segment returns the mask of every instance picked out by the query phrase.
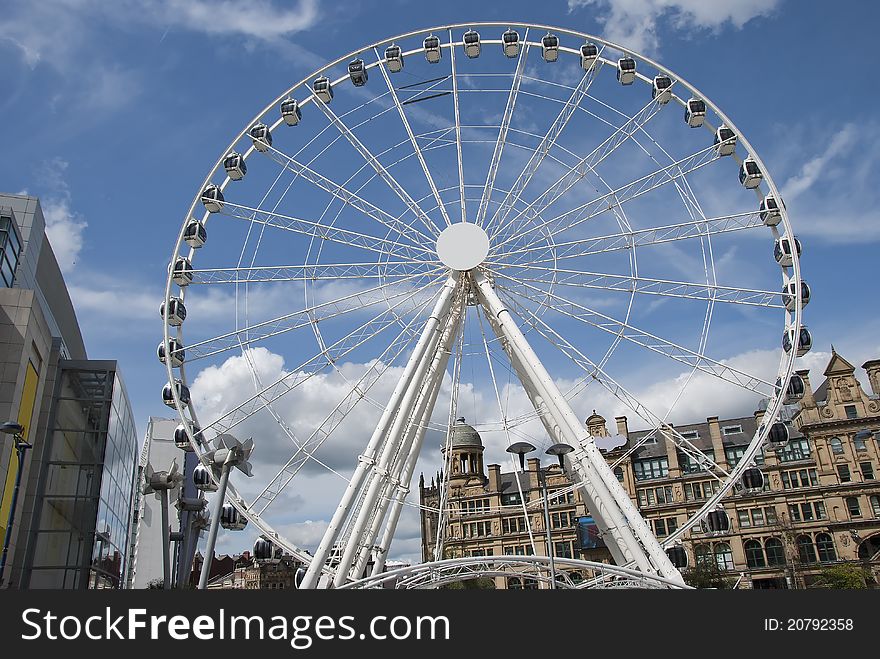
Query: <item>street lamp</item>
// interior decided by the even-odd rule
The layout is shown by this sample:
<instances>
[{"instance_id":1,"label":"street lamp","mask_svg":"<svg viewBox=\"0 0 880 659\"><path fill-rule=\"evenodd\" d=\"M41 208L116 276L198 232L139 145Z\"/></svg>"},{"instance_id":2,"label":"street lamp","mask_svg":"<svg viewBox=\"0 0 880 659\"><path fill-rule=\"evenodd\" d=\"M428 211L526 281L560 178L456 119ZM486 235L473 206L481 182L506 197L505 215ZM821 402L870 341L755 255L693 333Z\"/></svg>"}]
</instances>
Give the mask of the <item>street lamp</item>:
<instances>
[{"instance_id":1,"label":"street lamp","mask_svg":"<svg viewBox=\"0 0 880 659\"><path fill-rule=\"evenodd\" d=\"M555 563L551 536L549 516L549 500L545 469L539 467L537 471L543 496L543 507L547 549L550 571L550 589L556 589L556 576ZM536 450L534 446L527 442L516 442L507 448L507 452L518 454L521 468L525 472L525 455ZM558 456L560 468L564 468L564 455L572 451L573 447L567 444L559 443L548 448L545 454Z\"/></svg>"},{"instance_id":2,"label":"street lamp","mask_svg":"<svg viewBox=\"0 0 880 659\"><path fill-rule=\"evenodd\" d=\"M15 515L24 461L24 454L26 450L32 448L32 444L24 440L23 434L26 429L20 424L12 421L8 421L0 425L0 432L13 435L14 445L17 456L17 469L16 478L4 539L2 554L0 558L0 587L2 587L5 568Z\"/></svg>"}]
</instances>

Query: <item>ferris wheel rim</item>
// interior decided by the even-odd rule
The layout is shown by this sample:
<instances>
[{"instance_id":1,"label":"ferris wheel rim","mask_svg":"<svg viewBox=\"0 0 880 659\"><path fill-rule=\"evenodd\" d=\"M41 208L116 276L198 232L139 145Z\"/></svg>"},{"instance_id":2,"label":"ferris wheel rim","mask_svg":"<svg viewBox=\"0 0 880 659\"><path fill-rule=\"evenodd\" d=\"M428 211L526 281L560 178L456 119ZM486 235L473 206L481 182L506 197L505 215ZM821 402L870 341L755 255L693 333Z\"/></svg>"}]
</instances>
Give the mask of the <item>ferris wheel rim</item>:
<instances>
[{"instance_id":1,"label":"ferris wheel rim","mask_svg":"<svg viewBox=\"0 0 880 659\"><path fill-rule=\"evenodd\" d=\"M778 189L756 150L752 148L746 137L711 99L681 77L660 64L636 52L597 36L564 28L530 23L477 22L439 26L406 32L350 52L318 69L280 95L248 124L223 152L208 174L190 206L177 240L170 264L172 266L180 255L186 222L194 216L202 192L215 176L222 164L225 154L232 150L247 134L249 127L257 123L297 89L307 87L310 80L356 55L383 45L419 35L465 28L504 26L529 29L546 29L561 34L591 40L635 58L664 73L673 75L676 83L686 88L696 97L701 99L724 124L733 129L750 157L756 161L764 175L764 182L775 197L781 199ZM760 432L755 435L739 464L731 470L726 485L695 514L689 516L688 523L662 542L666 547L675 542L726 496L763 446L763 438L758 437ZM794 310L786 313L786 327L802 327L801 281L798 253L792 249L791 278L786 278L783 270L783 280L793 282L795 286ZM277 542L296 555L301 550L293 544L289 544L255 513L246 509L247 505L230 483L230 501L260 528ZM198 424L197 413L192 401L185 405L179 398L176 387L172 387L174 405L190 436L190 441L202 461L203 459L186 423ZM782 355L778 374L784 373L783 388L793 371L796 354L793 350ZM775 238L794 235L786 209L783 205L780 210L783 235L775 226L771 228ZM776 419L783 405L781 391L771 398L766 413L769 418ZM186 385L186 364L179 366L179 377L175 377L174 368L168 359L166 370L169 384L178 379ZM169 266L164 301L167 309L172 296L173 283L172 270ZM166 346L172 337L166 311L163 334ZM441 43L441 48L452 49L463 42ZM178 326L176 339L183 340L183 329ZM186 290L181 289L179 297L185 300ZM246 159L255 150L251 148L244 154ZM539 42L521 42L533 46L539 46ZM282 119L276 119L272 127L280 125ZM228 176L220 186L225 187L229 182ZM314 102L310 95L303 103ZM416 48L411 52L422 52L425 48ZM379 60L367 66L380 66ZM188 254L192 258L194 251L191 247ZM206 211L202 221L210 216ZM487 39L483 43L495 43ZM265 526L257 523L258 518Z\"/></svg>"}]
</instances>

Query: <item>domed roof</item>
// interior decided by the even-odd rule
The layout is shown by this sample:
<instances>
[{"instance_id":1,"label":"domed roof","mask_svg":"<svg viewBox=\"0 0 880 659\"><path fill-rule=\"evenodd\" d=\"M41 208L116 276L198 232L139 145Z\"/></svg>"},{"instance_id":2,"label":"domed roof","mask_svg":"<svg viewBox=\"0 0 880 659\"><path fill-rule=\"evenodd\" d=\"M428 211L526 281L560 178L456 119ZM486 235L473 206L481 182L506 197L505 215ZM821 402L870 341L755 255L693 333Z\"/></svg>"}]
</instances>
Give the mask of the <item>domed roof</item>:
<instances>
[{"instance_id":1,"label":"domed roof","mask_svg":"<svg viewBox=\"0 0 880 659\"><path fill-rule=\"evenodd\" d=\"M463 417L456 419L452 432L451 448L470 447L475 447L484 448L479 433L471 426L465 423L465 419Z\"/></svg>"},{"instance_id":2,"label":"domed roof","mask_svg":"<svg viewBox=\"0 0 880 659\"><path fill-rule=\"evenodd\" d=\"M601 423L605 423L604 417L598 414L595 409L593 412L586 420L586 424L588 425L601 422Z\"/></svg>"}]
</instances>

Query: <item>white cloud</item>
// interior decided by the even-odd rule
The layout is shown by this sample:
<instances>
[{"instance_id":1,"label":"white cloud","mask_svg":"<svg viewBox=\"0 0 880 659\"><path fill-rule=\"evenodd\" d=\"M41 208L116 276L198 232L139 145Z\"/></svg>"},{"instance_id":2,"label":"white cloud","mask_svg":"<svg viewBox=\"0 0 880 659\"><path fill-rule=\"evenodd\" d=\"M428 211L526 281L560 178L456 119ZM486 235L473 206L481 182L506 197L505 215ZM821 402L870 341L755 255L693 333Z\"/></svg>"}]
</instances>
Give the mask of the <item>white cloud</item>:
<instances>
[{"instance_id":1,"label":"white cloud","mask_svg":"<svg viewBox=\"0 0 880 659\"><path fill-rule=\"evenodd\" d=\"M41 202L46 225L46 234L62 271L68 273L73 269L83 245L83 233L87 225L82 216L71 208L71 196L69 188L64 178L69 163L60 158L55 158L44 164L41 176L46 182L48 194L44 195Z\"/></svg>"},{"instance_id":2,"label":"white cloud","mask_svg":"<svg viewBox=\"0 0 880 659\"><path fill-rule=\"evenodd\" d=\"M684 31L708 30L716 32L728 24L739 29L752 19L770 14L779 5L779 0L714 0L710 2L703 0L568 0L569 13L584 9L598 10L597 19L603 28L603 37L628 48L647 54L655 53L659 47L658 24L665 20L674 28Z\"/></svg>"},{"instance_id":3,"label":"white cloud","mask_svg":"<svg viewBox=\"0 0 880 659\"><path fill-rule=\"evenodd\" d=\"M880 241L880 192L876 185L880 171L880 122L865 122L857 125L850 123L823 137L822 132L806 125L796 126L782 132L783 142L778 148L779 154L792 171L780 188L797 235L815 235L830 243L847 244Z\"/></svg>"}]
</instances>

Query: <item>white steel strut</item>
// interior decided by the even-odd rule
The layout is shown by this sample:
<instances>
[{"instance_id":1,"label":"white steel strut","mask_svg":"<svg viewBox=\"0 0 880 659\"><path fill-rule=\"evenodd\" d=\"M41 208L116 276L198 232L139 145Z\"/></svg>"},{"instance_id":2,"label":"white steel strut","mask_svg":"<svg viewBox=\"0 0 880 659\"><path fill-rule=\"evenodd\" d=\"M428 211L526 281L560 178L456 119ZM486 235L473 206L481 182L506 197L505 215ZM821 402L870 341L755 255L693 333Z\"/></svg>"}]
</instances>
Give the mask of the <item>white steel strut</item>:
<instances>
[{"instance_id":1,"label":"white steel strut","mask_svg":"<svg viewBox=\"0 0 880 659\"><path fill-rule=\"evenodd\" d=\"M552 441L569 444L573 449L568 458L575 478L580 484L587 505L604 536L615 561L621 565L633 562L642 572L659 575L683 584L683 579L616 478L590 436L534 352L510 313L495 292L491 281L478 268L470 272L480 302L486 311L491 325Z\"/></svg>"},{"instance_id":2,"label":"white steel strut","mask_svg":"<svg viewBox=\"0 0 880 659\"><path fill-rule=\"evenodd\" d=\"M377 455L382 448L382 459L386 458L383 444L392 428L392 423L408 398L410 407L415 396L411 393L413 382L419 383L423 376L431 356L436 348L443 320L448 316L458 284L458 278L450 276L444 284L432 312L425 325L413 351L372 436L364 453L358 459L358 464L352 477L308 568L301 584L301 588L315 588L322 569L357 496L366 480L371 476L370 486L378 491L379 480L371 477L376 474L374 467L386 469L386 464L382 463L377 466ZM339 571L344 574L350 567L354 551L354 547L343 556L349 565ZM358 534L353 532L351 537L356 538Z\"/></svg>"}]
</instances>

